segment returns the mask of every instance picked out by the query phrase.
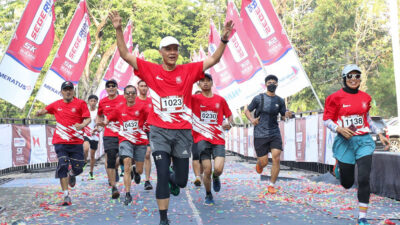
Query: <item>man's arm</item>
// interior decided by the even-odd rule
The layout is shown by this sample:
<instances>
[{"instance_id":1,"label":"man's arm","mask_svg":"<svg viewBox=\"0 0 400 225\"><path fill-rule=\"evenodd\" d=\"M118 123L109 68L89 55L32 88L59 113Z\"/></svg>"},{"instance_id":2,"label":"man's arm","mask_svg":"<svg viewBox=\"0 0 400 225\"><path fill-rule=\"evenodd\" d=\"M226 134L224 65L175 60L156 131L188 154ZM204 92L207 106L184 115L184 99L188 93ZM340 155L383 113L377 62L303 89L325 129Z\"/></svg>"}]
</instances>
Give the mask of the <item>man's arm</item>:
<instances>
[{"instance_id":1,"label":"man's arm","mask_svg":"<svg viewBox=\"0 0 400 225\"><path fill-rule=\"evenodd\" d=\"M137 63L136 56L130 53L129 53L128 49L124 40L122 28L121 18L118 12L116 11L111 11L108 16L112 23L116 31L116 36L118 49L121 57L122 58L130 65L136 70L138 69Z\"/></svg>"},{"instance_id":2,"label":"man's arm","mask_svg":"<svg viewBox=\"0 0 400 225\"><path fill-rule=\"evenodd\" d=\"M91 122L91 118L89 117L87 118L85 118L81 124L77 123L76 122L75 127L77 130L81 130L85 127Z\"/></svg>"},{"instance_id":3,"label":"man's arm","mask_svg":"<svg viewBox=\"0 0 400 225\"><path fill-rule=\"evenodd\" d=\"M205 59L203 63L203 71L205 71L219 62L223 54L227 44L221 42L218 46L216 50L213 55ZM232 21L228 21L225 25L221 39L225 41L228 41L230 35L234 25Z\"/></svg>"},{"instance_id":4,"label":"man's arm","mask_svg":"<svg viewBox=\"0 0 400 225\"><path fill-rule=\"evenodd\" d=\"M36 116L42 116L48 113L48 111L46 109L42 109L36 112Z\"/></svg>"},{"instance_id":5,"label":"man's arm","mask_svg":"<svg viewBox=\"0 0 400 225\"><path fill-rule=\"evenodd\" d=\"M246 108L245 112L244 112L247 118L254 126L258 125L259 121L259 117L257 118L253 118L253 116L252 116L250 111Z\"/></svg>"}]
</instances>

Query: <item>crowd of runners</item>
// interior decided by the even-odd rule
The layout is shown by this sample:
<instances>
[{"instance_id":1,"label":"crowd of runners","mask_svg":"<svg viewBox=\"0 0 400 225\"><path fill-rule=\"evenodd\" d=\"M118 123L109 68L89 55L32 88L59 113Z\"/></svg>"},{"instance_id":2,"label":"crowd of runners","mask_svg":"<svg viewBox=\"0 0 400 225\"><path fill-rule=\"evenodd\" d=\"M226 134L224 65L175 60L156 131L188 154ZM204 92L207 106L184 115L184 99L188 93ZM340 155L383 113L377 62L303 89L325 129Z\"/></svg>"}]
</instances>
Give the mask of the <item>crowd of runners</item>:
<instances>
[{"instance_id":1,"label":"crowd of runners","mask_svg":"<svg viewBox=\"0 0 400 225\"><path fill-rule=\"evenodd\" d=\"M90 95L87 102L74 97L74 85L68 80L61 85L61 93L63 98L38 111L37 116L49 113L55 116L57 123L53 138L53 142L58 158L56 177L60 179L61 187L64 193L64 198L60 205L68 206L72 204L68 188L76 185L76 177L82 173L87 163L90 167L88 180L93 180L94 155L97 150L101 131L105 152L105 165L112 199L120 199L120 192L124 192L123 203L128 206L132 201L131 188L132 180L139 185L141 181L141 174L145 171L144 190L153 190L150 178L151 166L151 154L155 164L157 176L155 192L160 216L160 224L169 224L167 212L169 207L170 195L178 196L181 188L187 187L189 173L189 159L191 155L195 179L193 183L197 186L203 185L205 193L204 204L214 205L212 190L218 193L221 189L221 176L223 172L225 159L225 141L224 132L233 126L232 114L225 99L212 92L213 80L212 76L204 72L219 62L229 40L233 27L232 21L227 22L223 29L220 43L214 54L203 61L180 65L175 65L179 55L180 43L173 37L169 36L162 39L158 48L163 60L161 65L142 60L129 53L123 38L121 16L114 10L108 15L116 32L117 45L120 55L134 70L135 75L141 79L136 86L130 85L124 87L123 95L119 95L117 80L108 80L105 85L107 96L99 101L98 96ZM351 188L356 178L358 185L359 216L357 223L361 225L368 224L366 217L370 195L369 182L372 156L375 146L369 133L376 132L384 144L388 144L387 140L373 124L369 116L371 97L358 89L360 85L361 69L355 65L349 65L344 68L342 73L344 88L329 96L326 101L324 116L325 125L334 132L338 133L333 146L333 153L338 162L335 171L344 188ZM280 155L283 150L278 121L290 117L284 100L275 94L278 84L278 78L274 75L269 75L265 78L266 92L255 96L245 111L245 115L254 126L254 145L257 157L256 172L260 174L267 165L269 152L272 158L271 178L266 187L270 194L277 193L276 182L280 169ZM119 190L117 184L121 176L123 177L124 190ZM192 95L193 84L197 84L201 90ZM355 164L359 175L354 177ZM121 166L121 174L117 170Z\"/></svg>"}]
</instances>

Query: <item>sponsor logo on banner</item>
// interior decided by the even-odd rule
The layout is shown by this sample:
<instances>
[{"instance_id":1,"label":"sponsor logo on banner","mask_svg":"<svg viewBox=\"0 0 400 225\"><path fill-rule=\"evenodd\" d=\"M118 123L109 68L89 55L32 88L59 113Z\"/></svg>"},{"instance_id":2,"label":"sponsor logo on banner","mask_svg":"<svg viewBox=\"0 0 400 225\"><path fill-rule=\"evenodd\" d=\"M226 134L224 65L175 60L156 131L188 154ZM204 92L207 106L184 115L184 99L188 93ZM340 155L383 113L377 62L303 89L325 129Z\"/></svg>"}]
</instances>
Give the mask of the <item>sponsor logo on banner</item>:
<instances>
[{"instance_id":1,"label":"sponsor logo on banner","mask_svg":"<svg viewBox=\"0 0 400 225\"><path fill-rule=\"evenodd\" d=\"M40 141L39 137L33 136L32 135L33 147L42 147L40 145Z\"/></svg>"},{"instance_id":2,"label":"sponsor logo on banner","mask_svg":"<svg viewBox=\"0 0 400 225\"><path fill-rule=\"evenodd\" d=\"M264 9L263 9L259 0L253 0L245 9L249 17L253 23L259 35L262 39L265 39L275 33L275 31Z\"/></svg>"},{"instance_id":3,"label":"sponsor logo on banner","mask_svg":"<svg viewBox=\"0 0 400 225\"><path fill-rule=\"evenodd\" d=\"M230 38L230 41L228 42L228 46L230 50L235 61L235 62L239 62L248 57L248 54L237 32Z\"/></svg>"},{"instance_id":4,"label":"sponsor logo on banner","mask_svg":"<svg viewBox=\"0 0 400 225\"><path fill-rule=\"evenodd\" d=\"M42 44L51 26L52 22L52 12L53 0L45 0L47 1L42 1L42 2L33 20L27 33L26 38L31 41L38 45ZM28 49L30 49L28 45L23 47L28 47Z\"/></svg>"},{"instance_id":5,"label":"sponsor logo on banner","mask_svg":"<svg viewBox=\"0 0 400 225\"><path fill-rule=\"evenodd\" d=\"M17 147L25 147L26 145L26 140L23 138L14 138L14 146Z\"/></svg>"},{"instance_id":6,"label":"sponsor logo on banner","mask_svg":"<svg viewBox=\"0 0 400 225\"><path fill-rule=\"evenodd\" d=\"M7 74L0 72L0 78L13 84L13 86L16 86L23 90L30 90L32 89L30 85L27 85L23 83L22 82L17 80L14 78L12 78L16 76L8 76Z\"/></svg>"},{"instance_id":7,"label":"sponsor logo on banner","mask_svg":"<svg viewBox=\"0 0 400 225\"><path fill-rule=\"evenodd\" d=\"M81 57L85 49L87 41L87 36L89 32L89 23L88 16L89 15L85 14L79 26L78 30L75 34L70 46L69 47L67 52L66 53L65 57L71 61L76 64L79 60Z\"/></svg>"}]
</instances>

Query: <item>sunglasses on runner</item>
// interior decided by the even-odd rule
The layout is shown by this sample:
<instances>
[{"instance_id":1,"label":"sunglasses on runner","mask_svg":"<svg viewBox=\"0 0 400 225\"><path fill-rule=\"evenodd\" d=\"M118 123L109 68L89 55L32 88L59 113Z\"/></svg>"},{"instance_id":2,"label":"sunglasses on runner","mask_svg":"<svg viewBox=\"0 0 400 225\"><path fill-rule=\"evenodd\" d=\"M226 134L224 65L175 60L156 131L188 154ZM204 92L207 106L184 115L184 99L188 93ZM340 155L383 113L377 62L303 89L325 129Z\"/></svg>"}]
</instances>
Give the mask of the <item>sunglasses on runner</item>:
<instances>
[{"instance_id":1,"label":"sunglasses on runner","mask_svg":"<svg viewBox=\"0 0 400 225\"><path fill-rule=\"evenodd\" d=\"M110 88L115 88L117 86L115 85L108 85L105 87Z\"/></svg>"},{"instance_id":2,"label":"sunglasses on runner","mask_svg":"<svg viewBox=\"0 0 400 225\"><path fill-rule=\"evenodd\" d=\"M135 95L137 93L134 91L130 91L132 92L125 92L126 95Z\"/></svg>"},{"instance_id":3,"label":"sunglasses on runner","mask_svg":"<svg viewBox=\"0 0 400 225\"><path fill-rule=\"evenodd\" d=\"M360 79L361 78L361 74L347 74L347 79L352 79L353 78Z\"/></svg>"}]
</instances>

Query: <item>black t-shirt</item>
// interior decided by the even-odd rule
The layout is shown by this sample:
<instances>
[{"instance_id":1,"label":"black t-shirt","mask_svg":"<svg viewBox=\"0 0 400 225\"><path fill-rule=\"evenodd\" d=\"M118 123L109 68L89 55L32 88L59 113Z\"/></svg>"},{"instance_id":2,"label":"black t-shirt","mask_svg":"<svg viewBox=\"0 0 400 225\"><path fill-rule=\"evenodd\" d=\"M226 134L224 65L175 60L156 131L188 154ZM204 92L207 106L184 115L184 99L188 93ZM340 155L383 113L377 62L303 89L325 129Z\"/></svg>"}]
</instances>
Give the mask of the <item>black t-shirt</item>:
<instances>
[{"instance_id":1,"label":"black t-shirt","mask_svg":"<svg viewBox=\"0 0 400 225\"><path fill-rule=\"evenodd\" d=\"M284 117L286 110L285 102L281 97L277 96L269 96L263 92L264 103L264 107L260 111L260 118L259 123L254 129L254 138L264 138L276 136L280 135L279 124L278 126L277 117L279 113ZM261 95L256 95L253 99L248 107L247 107L250 112L261 107Z\"/></svg>"}]
</instances>

